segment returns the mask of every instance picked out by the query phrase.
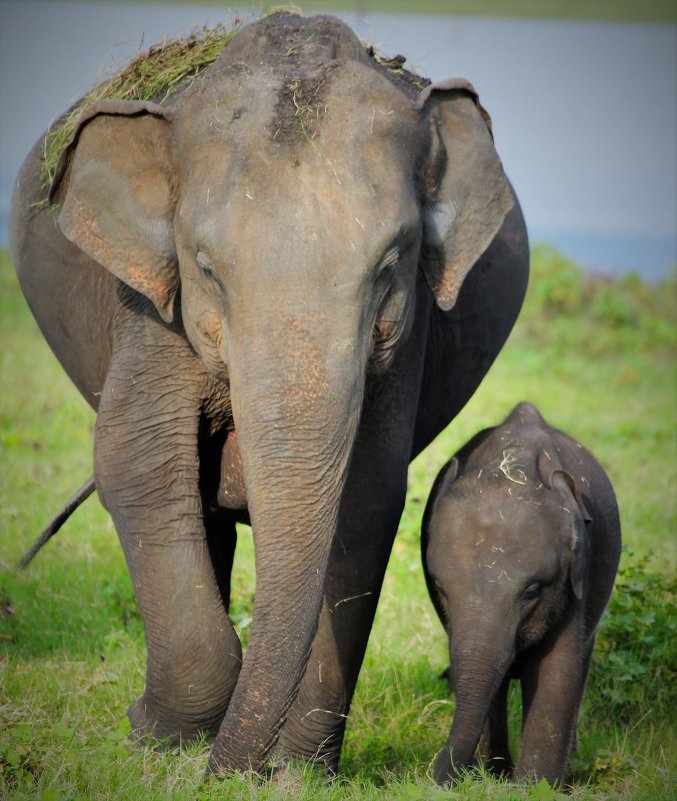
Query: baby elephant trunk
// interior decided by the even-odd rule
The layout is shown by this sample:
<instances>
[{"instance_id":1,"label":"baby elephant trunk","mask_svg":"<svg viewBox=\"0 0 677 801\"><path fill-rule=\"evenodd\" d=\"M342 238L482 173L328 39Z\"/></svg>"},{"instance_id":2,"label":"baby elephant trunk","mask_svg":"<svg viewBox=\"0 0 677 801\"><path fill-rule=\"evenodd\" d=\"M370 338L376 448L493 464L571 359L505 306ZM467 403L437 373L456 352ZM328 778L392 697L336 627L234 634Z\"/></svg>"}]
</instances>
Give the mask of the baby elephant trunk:
<instances>
[{"instance_id":1,"label":"baby elephant trunk","mask_svg":"<svg viewBox=\"0 0 677 801\"><path fill-rule=\"evenodd\" d=\"M452 684L455 697L455 713L450 733L437 759L434 770L435 780L440 784L449 784L457 779L461 771L471 768L475 764L474 757L492 702L512 661L512 649L501 649L491 637L479 643L475 631L466 635L456 630L450 640L450 649Z\"/></svg>"}]
</instances>

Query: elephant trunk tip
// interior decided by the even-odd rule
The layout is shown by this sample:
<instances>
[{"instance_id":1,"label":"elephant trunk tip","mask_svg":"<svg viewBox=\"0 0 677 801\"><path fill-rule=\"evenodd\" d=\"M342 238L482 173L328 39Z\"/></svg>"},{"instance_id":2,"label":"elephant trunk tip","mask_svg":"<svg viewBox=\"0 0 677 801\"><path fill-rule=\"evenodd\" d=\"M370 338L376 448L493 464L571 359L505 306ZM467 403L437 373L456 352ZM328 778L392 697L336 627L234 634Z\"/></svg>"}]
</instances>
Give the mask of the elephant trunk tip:
<instances>
[{"instance_id":1,"label":"elephant trunk tip","mask_svg":"<svg viewBox=\"0 0 677 801\"><path fill-rule=\"evenodd\" d=\"M433 774L436 784L444 787L448 787L453 785L462 779L464 774L477 766L477 760L473 757L463 760L455 757L453 747L446 743L439 754L435 763Z\"/></svg>"}]
</instances>

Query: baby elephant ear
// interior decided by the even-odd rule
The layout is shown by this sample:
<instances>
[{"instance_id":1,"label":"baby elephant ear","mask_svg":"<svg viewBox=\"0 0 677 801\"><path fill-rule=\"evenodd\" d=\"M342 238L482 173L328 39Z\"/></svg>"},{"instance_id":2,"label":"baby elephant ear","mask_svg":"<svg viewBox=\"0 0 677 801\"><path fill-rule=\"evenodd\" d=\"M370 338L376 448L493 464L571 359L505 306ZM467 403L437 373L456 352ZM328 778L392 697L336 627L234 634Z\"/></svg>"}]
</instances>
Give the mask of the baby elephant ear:
<instances>
[{"instance_id":1,"label":"baby elephant ear","mask_svg":"<svg viewBox=\"0 0 677 801\"><path fill-rule=\"evenodd\" d=\"M552 489L556 489L565 494L572 496L579 510L581 518L585 524L592 522L592 517L579 491L574 478L570 473L560 467L559 460L555 461L544 449L539 455L538 460L538 468L541 479L546 487Z\"/></svg>"},{"instance_id":2,"label":"baby elephant ear","mask_svg":"<svg viewBox=\"0 0 677 801\"><path fill-rule=\"evenodd\" d=\"M574 526L572 545L572 553L569 573L570 583L575 597L580 601L583 597L583 588L585 577L587 570L587 559L585 551L585 543L583 527L579 520Z\"/></svg>"},{"instance_id":3,"label":"baby elephant ear","mask_svg":"<svg viewBox=\"0 0 677 801\"><path fill-rule=\"evenodd\" d=\"M173 182L169 154L170 113L158 104L138 101L101 101L84 109L69 142L61 155L50 190L50 201L61 205L58 221L63 235L124 282L149 298L165 321L171 322L179 279L172 220L174 207Z\"/></svg>"},{"instance_id":4,"label":"baby elephant ear","mask_svg":"<svg viewBox=\"0 0 677 801\"><path fill-rule=\"evenodd\" d=\"M466 275L491 243L515 201L512 191L494 147L489 116L480 104L477 94L471 84L461 78L429 85L418 97L417 107L432 128L432 143L426 171L426 178L422 258L422 269L440 307L446 311L453 307Z\"/></svg>"},{"instance_id":5,"label":"baby elephant ear","mask_svg":"<svg viewBox=\"0 0 677 801\"><path fill-rule=\"evenodd\" d=\"M580 600L583 596L583 588L587 567L585 524L591 522L592 518L577 488L573 475L559 467L551 468L552 462L544 450L539 457L538 465L541 478L546 486L560 492L565 496L571 498L579 508L580 517L572 519L571 540L571 559L569 573L571 586L575 597Z\"/></svg>"}]
</instances>

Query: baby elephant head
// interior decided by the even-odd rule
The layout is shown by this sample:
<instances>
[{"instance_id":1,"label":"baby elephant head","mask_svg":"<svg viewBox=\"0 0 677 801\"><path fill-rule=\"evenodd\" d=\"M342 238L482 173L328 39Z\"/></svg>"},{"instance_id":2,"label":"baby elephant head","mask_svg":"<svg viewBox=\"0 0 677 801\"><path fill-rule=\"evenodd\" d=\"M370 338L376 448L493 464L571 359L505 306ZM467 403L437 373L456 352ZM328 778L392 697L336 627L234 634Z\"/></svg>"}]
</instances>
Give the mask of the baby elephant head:
<instances>
[{"instance_id":1,"label":"baby elephant head","mask_svg":"<svg viewBox=\"0 0 677 801\"><path fill-rule=\"evenodd\" d=\"M456 711L450 735L436 766L436 780L444 782L454 777L455 770L471 763L491 704L519 653L543 639L560 621L576 599L582 599L586 560L586 522L591 519L577 491L573 477L561 467L554 448L535 448L526 442L488 435L469 455L466 447L445 466L434 485L424 517L422 542L424 567L430 595L449 638L452 683L456 699Z\"/></svg>"}]
</instances>

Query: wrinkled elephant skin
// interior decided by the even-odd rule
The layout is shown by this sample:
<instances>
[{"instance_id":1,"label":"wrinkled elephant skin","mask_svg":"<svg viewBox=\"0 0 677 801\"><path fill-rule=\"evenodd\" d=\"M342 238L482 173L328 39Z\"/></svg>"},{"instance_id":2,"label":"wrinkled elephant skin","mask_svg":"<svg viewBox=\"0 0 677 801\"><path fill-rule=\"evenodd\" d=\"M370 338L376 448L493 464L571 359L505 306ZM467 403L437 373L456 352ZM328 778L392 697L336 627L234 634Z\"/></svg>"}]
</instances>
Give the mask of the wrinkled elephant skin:
<instances>
[{"instance_id":1,"label":"wrinkled elephant skin","mask_svg":"<svg viewBox=\"0 0 677 801\"><path fill-rule=\"evenodd\" d=\"M146 689L129 711L134 734L178 740L206 731L216 736L208 771L260 770L283 754L306 756L335 770L350 704L405 493L408 462L463 408L504 343L521 306L528 273L528 244L521 211L494 149L488 117L469 83L459 79L436 85L379 64L345 25L329 17L306 18L278 12L242 29L213 64L156 102L102 100L84 109L47 194L39 180L41 141L22 167L13 201L9 239L23 291L49 344L86 400L97 409L94 456L97 491L117 528L144 621L147 649ZM227 613L236 520L250 520L255 544L256 595L246 659Z\"/></svg>"},{"instance_id":2,"label":"wrinkled elephant skin","mask_svg":"<svg viewBox=\"0 0 677 801\"><path fill-rule=\"evenodd\" d=\"M422 548L428 590L449 638L452 686L457 700L452 728L435 768L436 779L442 783L455 779L459 770L472 765L478 741L489 768L505 776L514 772L508 742L506 701L510 677L521 679L523 710L521 753L515 772L517 776L563 781L597 626L610 595L620 556L620 525L614 492L604 471L592 455L570 437L548 426L536 408L526 403L518 405L502 425L480 432L445 465L435 482L424 514Z\"/></svg>"}]
</instances>

